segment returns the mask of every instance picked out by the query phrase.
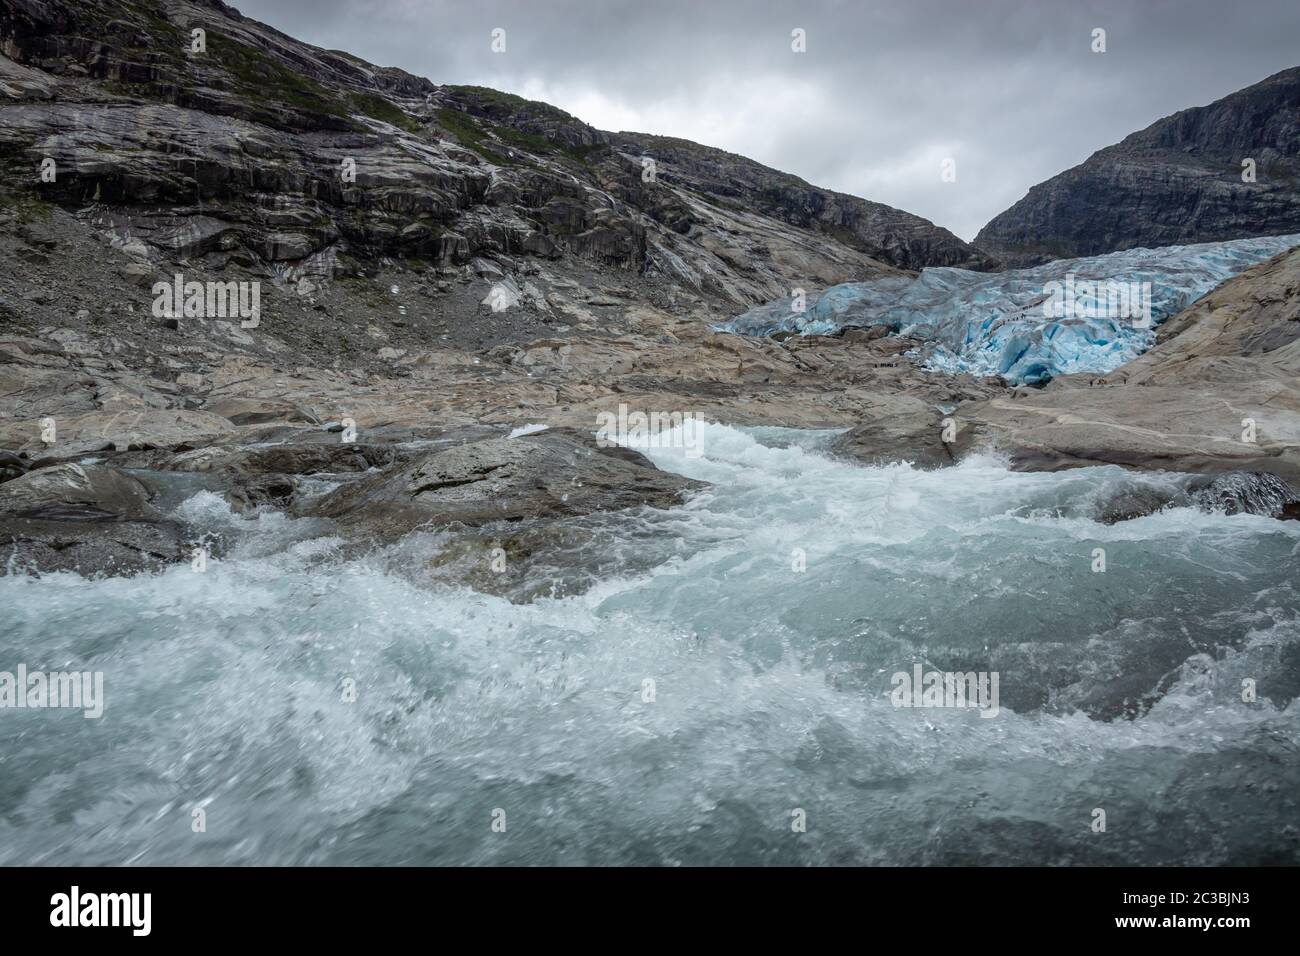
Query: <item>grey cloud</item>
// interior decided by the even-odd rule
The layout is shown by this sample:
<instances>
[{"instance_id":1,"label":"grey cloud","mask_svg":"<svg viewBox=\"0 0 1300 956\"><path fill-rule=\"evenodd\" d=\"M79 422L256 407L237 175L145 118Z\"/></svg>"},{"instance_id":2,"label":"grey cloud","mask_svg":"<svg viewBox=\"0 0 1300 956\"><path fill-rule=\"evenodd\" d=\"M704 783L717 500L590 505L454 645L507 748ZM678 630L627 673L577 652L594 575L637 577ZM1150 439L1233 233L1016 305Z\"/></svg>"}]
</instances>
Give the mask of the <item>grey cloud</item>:
<instances>
[{"instance_id":1,"label":"grey cloud","mask_svg":"<svg viewBox=\"0 0 1300 956\"><path fill-rule=\"evenodd\" d=\"M351 53L443 82L480 84L552 102L596 126L680 136L737 152L810 181L921 214L967 238L1035 184L1161 117L1212 100L1298 63L1300 6L1292 0L1248 0L1227 5L1209 0L1081 3L1002 0L896 3L839 2L564 0L243 0L240 11L310 43ZM1093 27L1107 30L1107 53L1094 55L1089 48ZM807 31L807 53L792 53L789 34L796 27ZM942 182L939 163L949 157L956 161L957 182ZM506 29L506 53L491 52L490 32Z\"/></svg>"}]
</instances>

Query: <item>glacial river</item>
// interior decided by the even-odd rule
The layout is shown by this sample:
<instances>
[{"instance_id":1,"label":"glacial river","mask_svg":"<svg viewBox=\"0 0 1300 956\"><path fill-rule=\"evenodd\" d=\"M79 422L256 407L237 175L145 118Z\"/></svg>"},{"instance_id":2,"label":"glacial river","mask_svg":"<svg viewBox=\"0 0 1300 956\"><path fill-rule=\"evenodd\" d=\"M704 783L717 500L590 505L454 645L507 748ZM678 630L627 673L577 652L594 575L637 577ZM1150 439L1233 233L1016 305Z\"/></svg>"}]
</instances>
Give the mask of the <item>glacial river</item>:
<instances>
[{"instance_id":1,"label":"glacial river","mask_svg":"<svg viewBox=\"0 0 1300 956\"><path fill-rule=\"evenodd\" d=\"M102 671L104 715L36 709L0 711L0 864L1300 864L1300 523L1179 508L1107 526L1095 520L1096 506L1133 477L1111 467L1022 475L989 458L934 472L841 463L820 453L828 434L705 425L699 458L668 447L647 452L661 466L713 484L677 509L594 516L576 564L592 586L517 604L425 575L447 534L416 535L384 553L353 554L317 522L271 514L241 519L207 491L189 496L177 507L212 530L244 528L233 551L197 574L188 566L127 578L90 580L69 574L0 577L0 666ZM894 706L893 679L919 664L924 671L997 673L999 708Z\"/></svg>"}]
</instances>

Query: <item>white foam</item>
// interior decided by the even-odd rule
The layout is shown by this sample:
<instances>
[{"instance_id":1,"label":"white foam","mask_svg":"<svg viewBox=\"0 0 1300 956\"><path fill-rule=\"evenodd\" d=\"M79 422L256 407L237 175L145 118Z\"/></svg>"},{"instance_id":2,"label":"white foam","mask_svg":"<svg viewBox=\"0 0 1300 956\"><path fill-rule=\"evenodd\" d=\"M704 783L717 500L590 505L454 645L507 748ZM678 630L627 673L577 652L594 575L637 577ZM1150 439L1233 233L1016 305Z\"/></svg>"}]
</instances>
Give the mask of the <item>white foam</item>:
<instances>
[{"instance_id":1,"label":"white foam","mask_svg":"<svg viewBox=\"0 0 1300 956\"><path fill-rule=\"evenodd\" d=\"M651 569L604 579L586 593L524 604L398 574L328 538L277 538L305 525L237 519L216 495L196 494L177 511L196 521L241 522L255 540L196 574L183 565L159 574L90 581L71 574L0 578L4 660L92 665L107 675L103 721L31 719L16 728L8 758L25 776L0 824L0 862L148 863L509 862L738 862L750 856L786 861L917 862L933 849L936 814L971 832L1026 818L1068 845L1089 820L1060 817L1062 804L1104 793L1118 804L1159 800L1189 755L1224 774L1256 773L1250 757L1261 734L1300 741L1296 705L1239 707L1230 694L1243 674L1282 674L1297 628L1300 529L1290 523L1177 509L1106 527L1084 516L1091 499L1125 476L1116 468L1022 475L989 458L937 471L834 461L799 442L776 448L746 430L704 423L698 459L674 447L645 449L658 465L714 484L673 511L634 511L591 519L625 549L672 543ZM1151 659L1153 687L1167 670L1159 656L1209 635L1232 641L1250 632L1240 651L1189 670L1145 717L1107 722L1004 702L1000 717L890 707L887 672L912 660L979 659L1000 648L1021 668L1041 659L1081 681L1053 692L1078 695ZM1213 773L1183 776L1177 799L1191 822L1222 797ZM777 845L793 806L808 807L822 842ZM238 837L194 841L187 808L208 799L209 831ZM1011 841L988 850L993 860L1029 860L1034 848ZM493 842L488 813L506 807L513 839ZM1095 547L1107 549L1107 572L1089 570ZM1151 649L1132 661L1120 654L1126 646ZM1183 825L1165 809L1167 835ZM1008 671L1003 695L1024 676Z\"/></svg>"}]
</instances>

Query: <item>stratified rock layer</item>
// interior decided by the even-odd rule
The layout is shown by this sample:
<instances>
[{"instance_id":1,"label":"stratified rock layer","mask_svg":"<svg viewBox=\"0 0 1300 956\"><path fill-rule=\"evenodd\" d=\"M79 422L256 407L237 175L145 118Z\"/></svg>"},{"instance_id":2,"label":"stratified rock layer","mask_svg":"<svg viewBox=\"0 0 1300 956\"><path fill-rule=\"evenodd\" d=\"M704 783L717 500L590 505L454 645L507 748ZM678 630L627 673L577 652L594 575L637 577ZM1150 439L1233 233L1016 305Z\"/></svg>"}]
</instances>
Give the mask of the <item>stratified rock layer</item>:
<instances>
[{"instance_id":1,"label":"stratified rock layer","mask_svg":"<svg viewBox=\"0 0 1300 956\"><path fill-rule=\"evenodd\" d=\"M150 264L166 256L298 283L354 274L379 256L396 256L446 267L466 265L478 257L516 257L621 270L678 292L749 305L801 288L935 264L989 265L987 258L949 232L907 212L824 190L739 157L682 141L604 133L549 105L479 87L447 86L295 41L213 0L134 3L100 0L70 5L20 1L0 6L0 160L11 187L68 208L94 206L97 224L134 251L146 283ZM205 30L203 50L192 49L191 30ZM37 178L47 160L56 175Z\"/></svg>"}]
</instances>

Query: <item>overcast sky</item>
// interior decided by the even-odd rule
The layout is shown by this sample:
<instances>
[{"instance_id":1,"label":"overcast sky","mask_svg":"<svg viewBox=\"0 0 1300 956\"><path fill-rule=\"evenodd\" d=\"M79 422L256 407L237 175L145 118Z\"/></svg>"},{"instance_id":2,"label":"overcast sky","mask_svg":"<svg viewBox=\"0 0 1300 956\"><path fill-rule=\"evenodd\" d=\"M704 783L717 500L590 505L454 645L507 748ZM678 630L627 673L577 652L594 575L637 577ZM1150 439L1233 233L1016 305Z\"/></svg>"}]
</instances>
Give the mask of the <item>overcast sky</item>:
<instances>
[{"instance_id":1,"label":"overcast sky","mask_svg":"<svg viewBox=\"0 0 1300 956\"><path fill-rule=\"evenodd\" d=\"M1029 187L1171 112L1206 103L1300 62L1300 3L1295 0L1127 0L1118 3L1071 0L805 0L241 0L234 0L241 12L317 46L340 49L444 83L479 84L549 102L599 128L674 135L737 152L816 184L886 203L926 217L969 240L985 222L1023 196ZM1093 29L1105 29L1106 52L1091 52ZM940 170L944 159L955 159L956 182L944 182ZM794 29L806 31L806 53L791 50ZM492 52L492 30L505 30L505 53Z\"/></svg>"}]
</instances>

